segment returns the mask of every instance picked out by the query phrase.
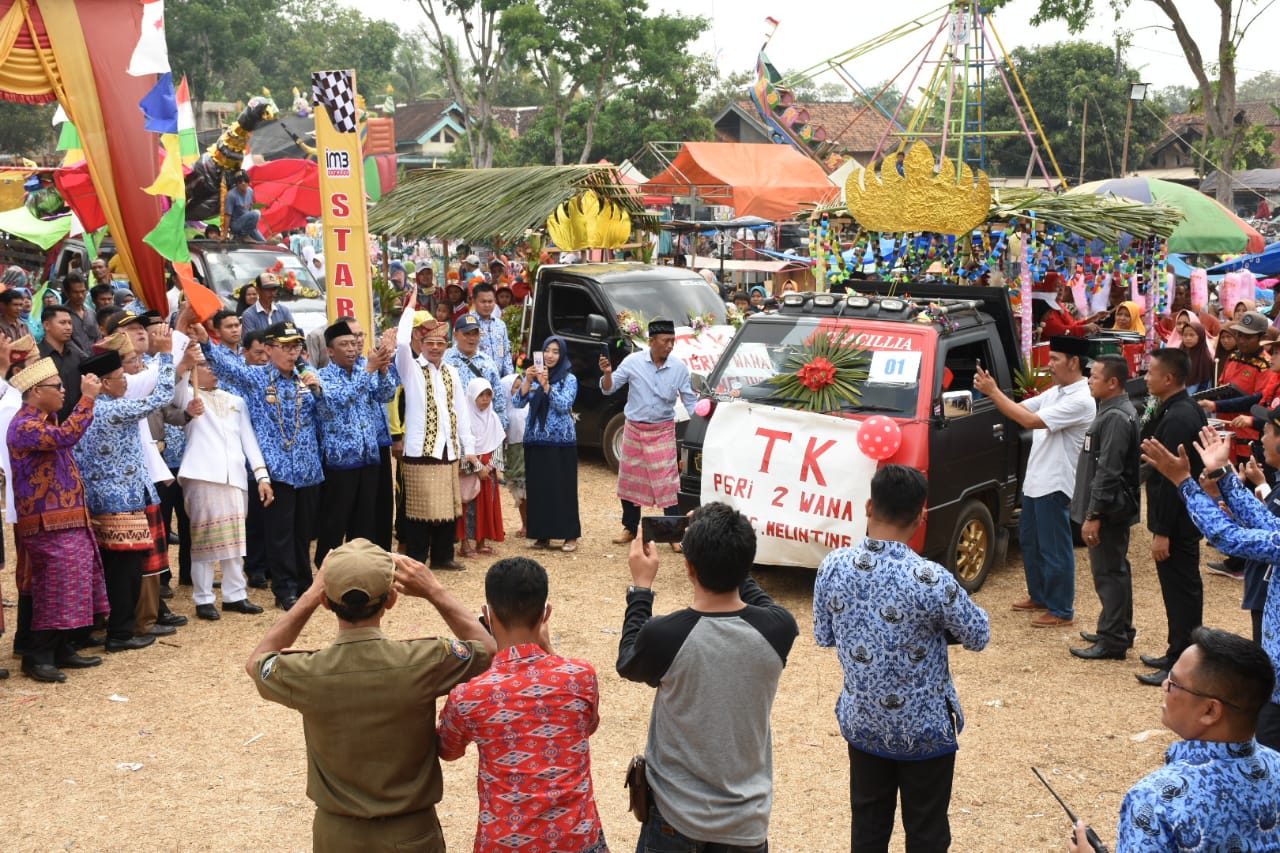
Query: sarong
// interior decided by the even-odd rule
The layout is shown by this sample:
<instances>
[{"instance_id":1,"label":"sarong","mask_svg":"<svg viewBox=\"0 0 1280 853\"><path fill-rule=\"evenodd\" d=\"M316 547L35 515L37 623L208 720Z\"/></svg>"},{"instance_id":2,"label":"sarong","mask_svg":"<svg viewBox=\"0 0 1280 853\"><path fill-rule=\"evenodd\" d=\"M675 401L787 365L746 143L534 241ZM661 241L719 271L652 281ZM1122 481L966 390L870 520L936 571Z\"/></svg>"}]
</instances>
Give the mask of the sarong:
<instances>
[{"instance_id":1,"label":"sarong","mask_svg":"<svg viewBox=\"0 0 1280 853\"><path fill-rule=\"evenodd\" d=\"M527 466L529 503L527 513L527 537L535 540L558 539L572 540L581 537L578 495L577 456L578 448L574 446L529 445L524 448Z\"/></svg>"},{"instance_id":2,"label":"sarong","mask_svg":"<svg viewBox=\"0 0 1280 853\"><path fill-rule=\"evenodd\" d=\"M53 530L25 536L20 546L30 567L30 579L33 608L32 630L69 630L92 625L96 614L106 614L109 610L101 558L94 535L88 528Z\"/></svg>"},{"instance_id":3,"label":"sarong","mask_svg":"<svg viewBox=\"0 0 1280 853\"><path fill-rule=\"evenodd\" d=\"M462 503L459 482L459 465L457 461L445 462L429 457L406 457L401 462L405 485L405 516L412 520L431 523L454 522L462 513Z\"/></svg>"},{"instance_id":4,"label":"sarong","mask_svg":"<svg viewBox=\"0 0 1280 853\"><path fill-rule=\"evenodd\" d=\"M151 551L144 560L142 571L144 577L160 574L170 568L168 534L162 517L161 506L159 504L146 507L145 516L151 540Z\"/></svg>"},{"instance_id":5,"label":"sarong","mask_svg":"<svg viewBox=\"0 0 1280 853\"><path fill-rule=\"evenodd\" d=\"M248 493L233 485L183 478L181 483L190 522L191 560L201 562L211 562L242 557L246 554L246 532L245 521L248 509Z\"/></svg>"},{"instance_id":6,"label":"sarong","mask_svg":"<svg viewBox=\"0 0 1280 853\"><path fill-rule=\"evenodd\" d=\"M91 522L99 546L105 550L148 551L154 547L149 525L144 511L109 513L93 516Z\"/></svg>"},{"instance_id":7,"label":"sarong","mask_svg":"<svg viewBox=\"0 0 1280 853\"><path fill-rule=\"evenodd\" d=\"M619 464L617 494L619 498L642 506L663 508L675 505L678 500L678 473L674 421L655 423L641 423L628 420L625 425Z\"/></svg>"},{"instance_id":8,"label":"sarong","mask_svg":"<svg viewBox=\"0 0 1280 853\"><path fill-rule=\"evenodd\" d=\"M457 537L459 541L470 539L477 541L501 542L505 540L501 507L500 489L496 480L496 473L492 472L487 479L479 479L480 488L477 496L472 503L475 507L473 530L467 531L467 517L459 518L458 522ZM482 463L490 465L495 454L491 453L478 456Z\"/></svg>"}]
</instances>

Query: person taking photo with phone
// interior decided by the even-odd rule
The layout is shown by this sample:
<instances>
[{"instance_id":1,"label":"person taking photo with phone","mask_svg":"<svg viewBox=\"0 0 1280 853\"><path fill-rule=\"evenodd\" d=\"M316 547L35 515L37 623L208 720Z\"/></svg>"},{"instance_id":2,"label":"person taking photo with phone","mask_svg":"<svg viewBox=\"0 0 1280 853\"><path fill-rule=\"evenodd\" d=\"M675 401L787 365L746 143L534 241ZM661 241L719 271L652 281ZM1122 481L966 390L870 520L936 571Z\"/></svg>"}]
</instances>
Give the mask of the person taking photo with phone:
<instances>
[{"instance_id":1,"label":"person taking photo with phone","mask_svg":"<svg viewBox=\"0 0 1280 853\"><path fill-rule=\"evenodd\" d=\"M577 449L576 427L572 413L578 390L577 378L572 373L565 339L551 335L543 344L541 366L536 362L525 370L523 380L515 387L513 407L529 409L523 440L527 499L526 535L533 540L533 548L548 548L552 539L564 539L561 551L576 552L581 531L578 500Z\"/></svg>"}]
</instances>

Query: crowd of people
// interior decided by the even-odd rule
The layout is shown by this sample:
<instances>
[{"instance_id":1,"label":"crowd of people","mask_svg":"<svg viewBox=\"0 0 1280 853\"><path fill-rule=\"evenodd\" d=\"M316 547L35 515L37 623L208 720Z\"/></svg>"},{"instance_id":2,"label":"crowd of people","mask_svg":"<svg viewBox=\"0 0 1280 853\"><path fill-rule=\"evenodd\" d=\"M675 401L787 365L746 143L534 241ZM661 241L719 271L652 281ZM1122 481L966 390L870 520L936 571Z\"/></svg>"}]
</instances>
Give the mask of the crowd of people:
<instances>
[{"instance_id":1,"label":"crowd of people","mask_svg":"<svg viewBox=\"0 0 1280 853\"><path fill-rule=\"evenodd\" d=\"M436 287L429 266L395 278L404 300L397 326L373 337L348 317L322 330L323 356L311 355L269 271L239 292L244 307L200 321L183 305L166 318L137 304L117 307L80 279L63 282L64 303L45 305L33 336L17 286L0 293L0 418L7 518L14 525L19 609L13 644L28 678L55 683L111 654L141 649L187 622L171 610L170 537L178 541L178 584L191 584L196 618L262 614L248 588L269 589L282 614L245 663L259 693L304 715L315 850L445 849L434 806L444 797L438 759L457 760L473 742L479 752L477 850L607 851L594 799L588 741L599 724L599 688L592 663L555 654L546 570L528 555L488 559L483 615L477 618L435 576L496 553L505 536L499 488L509 488L529 549L577 550L582 534L578 490L571 342L554 335L521 364L502 320L499 295L472 255L462 260L468 286ZM1129 403L1129 363L1118 354L1089 358L1090 317L1049 338L1051 389L1016 402L980 367L973 387L1034 437L1023 488L1022 545L1028 595L1011 606L1045 629L1075 625L1073 520L1084 541L1102 613L1076 658L1123 659L1136 642L1128 535L1145 510L1170 633L1140 681L1166 691L1163 723L1179 735L1166 765L1129 791L1119 821L1120 850L1162 849L1190 838L1212 850L1280 842L1275 783L1280 742L1280 597L1267 597L1270 567L1280 561L1280 490L1268 490L1280 462L1280 359L1269 319L1246 305L1210 339L1207 320L1182 309L1168 319L1169 345L1150 354L1146 412ZM692 514L680 544L690 585L689 607L655 617L656 546L641 535L642 507L678 515L674 403L695 404L689 369L673 355L675 324L654 317L646 346L618 363L599 357L601 393L627 392L618 492L630 573L616 671L656 689L643 765L631 779L641 850L767 851L772 794L770 711L798 624L750 578L757 538L747 517L715 502ZM825 558L814 591L814 641L835 651L846 676L835 715L850 761L851 850L886 851L900 798L908 849L943 850L951 843L947 814L963 713L949 672L948 645L979 651L990 641L989 619L946 570L909 549L924 516L928 483L918 470L883 464L871 483L866 538ZM1240 563L1255 629L1252 642L1202 626L1201 537ZM400 595L426 598L439 612L454 638L393 642L378 627ZM287 650L318 609L336 616L336 642L315 653ZM1112 321L1136 333L1142 312L1119 302ZM380 719L360 741L343 735L353 717ZM1230 440L1207 426L1209 413L1232 414ZM1229 337L1232 349L1203 372L1203 357ZM437 726L411 725L445 696ZM1188 392L1194 378L1219 392L1197 402ZM1207 809L1231 789L1231 809ZM733 294L751 312L757 294Z\"/></svg>"}]
</instances>

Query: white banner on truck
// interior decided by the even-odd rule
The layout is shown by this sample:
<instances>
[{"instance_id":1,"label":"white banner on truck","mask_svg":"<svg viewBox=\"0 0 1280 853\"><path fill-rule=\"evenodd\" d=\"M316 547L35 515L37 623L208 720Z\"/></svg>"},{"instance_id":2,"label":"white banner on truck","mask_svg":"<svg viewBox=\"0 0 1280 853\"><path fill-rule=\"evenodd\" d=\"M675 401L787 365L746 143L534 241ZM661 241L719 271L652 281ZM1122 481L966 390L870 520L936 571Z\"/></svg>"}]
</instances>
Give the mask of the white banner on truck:
<instances>
[{"instance_id":1,"label":"white banner on truck","mask_svg":"<svg viewBox=\"0 0 1280 853\"><path fill-rule=\"evenodd\" d=\"M738 402L720 402L710 420L702 453L701 503L721 500L750 518L758 536L757 563L769 565L786 565L816 568L830 550L854 544L866 534L866 504L877 462L863 454L856 443L860 422L837 417Z\"/></svg>"}]
</instances>

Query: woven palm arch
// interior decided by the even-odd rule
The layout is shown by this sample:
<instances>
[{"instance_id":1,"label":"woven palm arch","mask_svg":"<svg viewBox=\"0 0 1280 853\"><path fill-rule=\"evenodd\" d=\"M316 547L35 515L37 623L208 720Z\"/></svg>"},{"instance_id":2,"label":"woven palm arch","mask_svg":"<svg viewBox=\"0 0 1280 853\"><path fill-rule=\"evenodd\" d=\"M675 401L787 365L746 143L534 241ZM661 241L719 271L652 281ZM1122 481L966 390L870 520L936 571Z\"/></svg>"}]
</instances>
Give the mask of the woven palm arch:
<instances>
[{"instance_id":1,"label":"woven palm arch","mask_svg":"<svg viewBox=\"0 0 1280 853\"><path fill-rule=\"evenodd\" d=\"M589 190L620 205L630 215L634 228L656 229L656 217L645 213L642 200L633 187L626 185L619 171L611 165L583 165L514 167L510 168L423 170L411 173L401 185L387 195L372 209L368 223L371 231L416 239L433 238L506 244L523 239L529 231L544 231L546 219L562 204Z\"/></svg>"}]
</instances>

